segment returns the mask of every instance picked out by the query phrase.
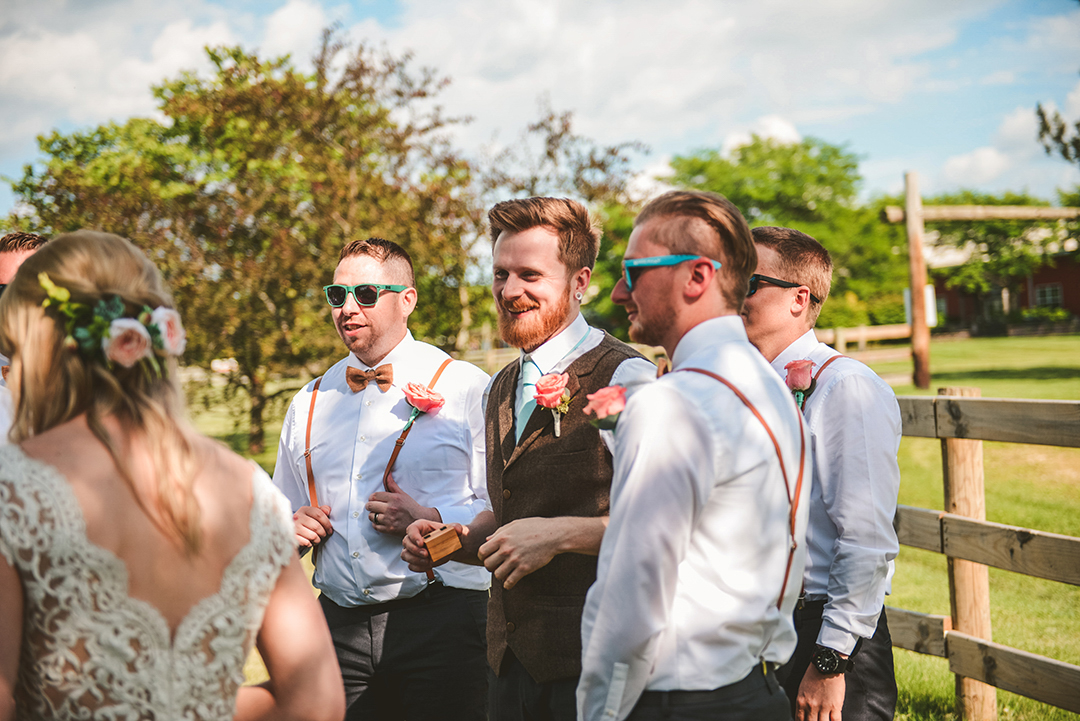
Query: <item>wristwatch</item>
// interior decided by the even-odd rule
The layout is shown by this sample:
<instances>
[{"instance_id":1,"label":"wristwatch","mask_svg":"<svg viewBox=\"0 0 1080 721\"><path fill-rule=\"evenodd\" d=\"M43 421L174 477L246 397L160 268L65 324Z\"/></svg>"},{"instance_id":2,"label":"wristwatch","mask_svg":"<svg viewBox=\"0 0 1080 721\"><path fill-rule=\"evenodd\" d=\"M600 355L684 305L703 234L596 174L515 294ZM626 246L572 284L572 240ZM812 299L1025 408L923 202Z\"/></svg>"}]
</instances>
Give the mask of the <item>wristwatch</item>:
<instances>
[{"instance_id":1,"label":"wristwatch","mask_svg":"<svg viewBox=\"0 0 1080 721\"><path fill-rule=\"evenodd\" d=\"M849 658L844 658L835 650L827 647L817 646L811 658L814 667L823 675L832 675L846 672L854 667L854 662Z\"/></svg>"}]
</instances>

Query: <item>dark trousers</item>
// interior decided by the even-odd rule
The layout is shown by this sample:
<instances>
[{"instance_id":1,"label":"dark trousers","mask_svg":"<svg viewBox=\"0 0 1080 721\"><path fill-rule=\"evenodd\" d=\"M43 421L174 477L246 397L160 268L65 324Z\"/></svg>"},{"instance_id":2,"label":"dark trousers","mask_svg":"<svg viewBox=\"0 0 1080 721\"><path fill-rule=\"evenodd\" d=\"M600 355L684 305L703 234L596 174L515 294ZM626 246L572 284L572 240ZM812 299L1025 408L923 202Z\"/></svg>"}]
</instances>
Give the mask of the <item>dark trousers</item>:
<instances>
[{"instance_id":1,"label":"dark trousers","mask_svg":"<svg viewBox=\"0 0 1080 721\"><path fill-rule=\"evenodd\" d=\"M884 609L880 615L876 631L870 639L861 639L852 658L855 667L845 673L846 687L842 716L844 721L876 721L893 719L897 700L897 689L893 662L891 638ZM793 716L800 683L810 663L821 627L824 601L811 601L795 611L794 619L798 637L797 647L791 659L778 670L778 676L789 698Z\"/></svg>"},{"instance_id":2,"label":"dark trousers","mask_svg":"<svg viewBox=\"0 0 1080 721\"><path fill-rule=\"evenodd\" d=\"M766 670L759 664L741 681L710 691L645 691L626 720L628 721L792 721L786 697L771 667Z\"/></svg>"},{"instance_id":3,"label":"dark trousers","mask_svg":"<svg viewBox=\"0 0 1080 721\"><path fill-rule=\"evenodd\" d=\"M490 672L489 699L490 721L576 721L576 691L578 676L538 684L508 647L504 655L499 675Z\"/></svg>"},{"instance_id":4,"label":"dark trousers","mask_svg":"<svg viewBox=\"0 0 1080 721\"><path fill-rule=\"evenodd\" d=\"M487 592L449 588L437 582L414 597L366 607L340 607L322 595L320 601L330 630L343 678L347 705L346 720L383 721L431 721L435 719L485 721L487 708L486 616Z\"/></svg>"}]
</instances>

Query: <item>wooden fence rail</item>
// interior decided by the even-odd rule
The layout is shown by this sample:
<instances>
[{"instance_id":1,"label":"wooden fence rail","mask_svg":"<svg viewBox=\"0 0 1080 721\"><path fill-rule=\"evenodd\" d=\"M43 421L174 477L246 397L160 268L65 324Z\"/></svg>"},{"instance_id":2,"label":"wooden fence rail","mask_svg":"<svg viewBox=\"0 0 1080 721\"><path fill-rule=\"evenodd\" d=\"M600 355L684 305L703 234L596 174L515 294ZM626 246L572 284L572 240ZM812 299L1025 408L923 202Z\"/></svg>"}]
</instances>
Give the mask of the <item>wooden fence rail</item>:
<instances>
[{"instance_id":1,"label":"wooden fence rail","mask_svg":"<svg viewBox=\"0 0 1080 721\"><path fill-rule=\"evenodd\" d=\"M951 389L954 395L945 394L934 397L899 397L904 435L942 439L946 506L951 512L899 506L895 523L900 544L943 554L949 558L951 616L932 615L888 607L887 612L894 646L948 659L951 672L957 675L957 708L965 720L987 721L996 718L994 688L1001 688L1080 714L1080 667L992 642L989 625L989 597L984 569L989 566L1044 579L1080 586L1080 538L985 521L982 485L982 440L1080 448L1080 402L989 399L959 396L960 389Z\"/></svg>"}]
</instances>

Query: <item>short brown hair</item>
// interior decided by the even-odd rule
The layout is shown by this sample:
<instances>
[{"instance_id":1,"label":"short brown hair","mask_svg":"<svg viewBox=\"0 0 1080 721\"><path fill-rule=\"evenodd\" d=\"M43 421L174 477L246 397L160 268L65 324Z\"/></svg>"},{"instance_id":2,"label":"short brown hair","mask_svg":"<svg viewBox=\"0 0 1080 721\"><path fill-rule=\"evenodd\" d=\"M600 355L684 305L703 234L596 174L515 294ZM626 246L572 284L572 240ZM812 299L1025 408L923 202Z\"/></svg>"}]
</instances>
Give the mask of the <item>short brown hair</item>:
<instances>
[{"instance_id":1,"label":"short brown hair","mask_svg":"<svg viewBox=\"0 0 1080 721\"><path fill-rule=\"evenodd\" d=\"M718 194L700 191L679 191L668 192L649 202L634 220L634 227L640 227L652 220L660 218L683 219L679 222L671 223L656 233L654 239L674 254L692 254L708 257L723 263L718 275L729 279L721 287L725 301L735 310L741 311L749 283L749 278L756 268L757 255L748 226L742 214L730 201ZM702 223L713 232L703 232Z\"/></svg>"},{"instance_id":2,"label":"short brown hair","mask_svg":"<svg viewBox=\"0 0 1080 721\"><path fill-rule=\"evenodd\" d=\"M34 251L49 241L45 238L36 234L26 232L16 231L0 237L0 253L23 251Z\"/></svg>"},{"instance_id":3,"label":"short brown hair","mask_svg":"<svg viewBox=\"0 0 1080 721\"><path fill-rule=\"evenodd\" d=\"M790 228L765 226L752 229L752 236L755 243L771 249L778 255L780 265L777 271L783 276L781 279L807 286L811 294L819 299L819 303L811 303L807 318L811 326L815 324L830 291L833 266L829 252L814 238L800 231Z\"/></svg>"},{"instance_id":4,"label":"short brown hair","mask_svg":"<svg viewBox=\"0 0 1080 721\"><path fill-rule=\"evenodd\" d=\"M488 213L491 238L494 245L502 232L519 233L535 227L549 227L557 233L559 241L559 260L566 266L568 276L583 268L593 269L599 252L600 232L599 226L582 204L567 198L533 197L504 201L496 204Z\"/></svg>"},{"instance_id":5,"label":"short brown hair","mask_svg":"<svg viewBox=\"0 0 1080 721\"><path fill-rule=\"evenodd\" d=\"M393 265L403 276L402 278L409 287L415 286L415 279L413 265L410 255L403 247L392 241L376 237L372 237L365 240L354 240L342 248L339 258L339 263L347 257L358 256L368 256L377 260L381 263Z\"/></svg>"}]
</instances>

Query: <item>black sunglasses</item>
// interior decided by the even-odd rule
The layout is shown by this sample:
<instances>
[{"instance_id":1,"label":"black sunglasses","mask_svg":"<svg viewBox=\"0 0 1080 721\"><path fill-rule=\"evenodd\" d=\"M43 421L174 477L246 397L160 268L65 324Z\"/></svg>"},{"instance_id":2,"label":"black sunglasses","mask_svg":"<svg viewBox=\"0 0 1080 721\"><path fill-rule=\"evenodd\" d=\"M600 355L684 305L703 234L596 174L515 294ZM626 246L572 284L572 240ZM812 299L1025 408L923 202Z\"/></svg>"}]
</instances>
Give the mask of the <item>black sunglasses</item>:
<instances>
[{"instance_id":1,"label":"black sunglasses","mask_svg":"<svg viewBox=\"0 0 1080 721\"><path fill-rule=\"evenodd\" d=\"M391 285L366 283L351 286L338 284L327 285L323 288L328 303L335 308L343 307L350 292L359 306L366 307L375 306L382 292L400 292L406 290L409 286L401 285Z\"/></svg>"},{"instance_id":2,"label":"black sunglasses","mask_svg":"<svg viewBox=\"0 0 1080 721\"><path fill-rule=\"evenodd\" d=\"M755 274L749 277L749 289L746 297L753 296L758 290L760 282L766 282L775 286L783 288L801 288L804 284L794 283L762 275ZM821 303L820 299L810 292L809 296L812 302Z\"/></svg>"}]
</instances>

